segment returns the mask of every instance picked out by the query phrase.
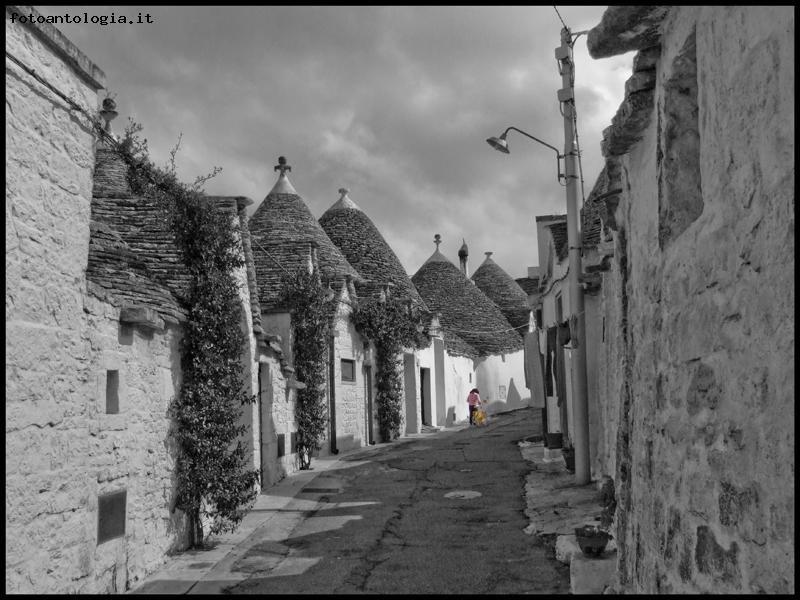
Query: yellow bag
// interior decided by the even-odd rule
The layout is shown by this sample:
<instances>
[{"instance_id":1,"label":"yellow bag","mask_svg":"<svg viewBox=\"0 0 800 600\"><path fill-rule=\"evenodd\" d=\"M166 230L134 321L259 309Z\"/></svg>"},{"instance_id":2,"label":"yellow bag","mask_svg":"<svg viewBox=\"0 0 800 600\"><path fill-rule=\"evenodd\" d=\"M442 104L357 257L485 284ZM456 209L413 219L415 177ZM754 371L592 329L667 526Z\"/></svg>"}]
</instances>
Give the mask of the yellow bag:
<instances>
[{"instance_id":1,"label":"yellow bag","mask_svg":"<svg viewBox=\"0 0 800 600\"><path fill-rule=\"evenodd\" d=\"M478 426L486 424L487 420L487 414L482 408L478 408L475 412L474 417L474 421Z\"/></svg>"}]
</instances>

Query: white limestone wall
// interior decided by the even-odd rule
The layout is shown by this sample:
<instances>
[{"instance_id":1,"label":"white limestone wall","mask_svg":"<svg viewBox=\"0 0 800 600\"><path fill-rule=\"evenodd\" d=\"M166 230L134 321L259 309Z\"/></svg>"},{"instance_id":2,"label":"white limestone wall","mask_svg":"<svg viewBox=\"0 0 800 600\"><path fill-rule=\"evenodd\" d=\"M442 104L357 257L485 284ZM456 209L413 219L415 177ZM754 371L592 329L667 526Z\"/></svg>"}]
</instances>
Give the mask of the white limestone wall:
<instances>
[{"instance_id":1,"label":"white limestone wall","mask_svg":"<svg viewBox=\"0 0 800 600\"><path fill-rule=\"evenodd\" d=\"M445 404L446 410L445 425L449 426L456 422L462 422L469 419L469 412L467 402L467 395L472 388L477 386L473 360L469 358L460 356L452 356L445 351L444 369L445 373Z\"/></svg>"},{"instance_id":2,"label":"white limestone wall","mask_svg":"<svg viewBox=\"0 0 800 600\"><path fill-rule=\"evenodd\" d=\"M541 295L542 313L543 325L545 329L553 326L557 324L556 304L556 297L559 293L561 297L562 313L562 317L565 321L570 315L570 309L568 273L568 263L566 260L561 263L556 263L553 268L554 274L552 279L547 282L545 289L547 292Z\"/></svg>"},{"instance_id":3,"label":"white limestone wall","mask_svg":"<svg viewBox=\"0 0 800 600\"><path fill-rule=\"evenodd\" d=\"M604 443L607 438L605 431L607 422L602 413L600 395L600 372L603 355L604 339L608 332L601 308L601 298L599 294L584 294L585 328L587 349L586 354L586 375L589 430L590 466L593 478L598 479L604 472L603 462L601 457L605 452Z\"/></svg>"},{"instance_id":4,"label":"white limestone wall","mask_svg":"<svg viewBox=\"0 0 800 600\"><path fill-rule=\"evenodd\" d=\"M402 436L421 432L421 400L419 380L419 361L415 353L406 348L400 355L400 367L402 371L402 389L403 397L402 420L400 431Z\"/></svg>"},{"instance_id":5,"label":"white limestone wall","mask_svg":"<svg viewBox=\"0 0 800 600\"><path fill-rule=\"evenodd\" d=\"M618 540L621 585L626 591L649 593L790 593L794 592L794 418L794 337L794 10L790 7L711 6L674 8L663 25L662 53L657 65L656 110L660 116L665 98L664 84L682 64L675 60L688 40L696 34L698 116L681 115L687 123L696 122L702 211L664 250L659 247L659 188L676 182L660 180L657 150L666 137L655 114L643 137L622 160L624 194L617 215L622 227L615 240L629 264L612 277L625 281L613 317L630 328L608 364L624 365L622 395L614 399L616 383L608 391L619 415L616 465L619 485Z\"/></svg>"},{"instance_id":6,"label":"white limestone wall","mask_svg":"<svg viewBox=\"0 0 800 600\"><path fill-rule=\"evenodd\" d=\"M262 472L262 489L274 484L298 469L295 451L291 445L291 433L297 430L295 415L296 390L287 388L287 382L278 360L270 356L262 356L258 366L260 370L259 420L261 424L259 445L261 449L260 456Z\"/></svg>"},{"instance_id":7,"label":"white limestone wall","mask_svg":"<svg viewBox=\"0 0 800 600\"><path fill-rule=\"evenodd\" d=\"M6 591L10 593L101 593L123 591L159 565L168 549L182 546L184 538L179 515L170 513L172 496L171 457L166 411L177 384L168 373L177 371L177 331L151 334L135 331L129 345L119 342L118 310L87 295L86 276L95 139L86 119L8 57L6 79ZM99 71L73 46L49 29L56 51L26 27L12 22L6 13L6 51L88 111L96 110ZM127 489L125 535L97 545L98 495ZM119 370L121 414L105 414L105 378L108 369ZM67 52L91 72L69 66L64 57Z\"/></svg>"},{"instance_id":8,"label":"white limestone wall","mask_svg":"<svg viewBox=\"0 0 800 600\"><path fill-rule=\"evenodd\" d=\"M287 387L287 377L282 371L280 362L275 357L261 356L259 366L260 371L261 433L260 445L262 454L262 487L276 483L298 469L295 450L291 443L292 436L297 430L295 415L296 398L297 390ZM289 312L261 312L262 329L269 335L277 335L281 337L280 347L289 366L293 366L291 325Z\"/></svg>"},{"instance_id":9,"label":"white limestone wall","mask_svg":"<svg viewBox=\"0 0 800 600\"><path fill-rule=\"evenodd\" d=\"M340 451L361 447L368 443L367 401L363 367L365 355L363 338L358 334L350 319L351 308L346 304L340 302L334 325L334 368L336 427L336 447ZM355 382L342 381L341 359L354 360Z\"/></svg>"},{"instance_id":10,"label":"white limestone wall","mask_svg":"<svg viewBox=\"0 0 800 600\"><path fill-rule=\"evenodd\" d=\"M530 406L530 390L525 387L524 356L524 349L513 353L487 356L475 360L476 385L484 402L487 412L491 414Z\"/></svg>"},{"instance_id":11,"label":"white limestone wall","mask_svg":"<svg viewBox=\"0 0 800 600\"><path fill-rule=\"evenodd\" d=\"M6 487L7 591L26 593L104 593L125 591L161 566L169 551L185 548L188 538L181 512L172 512L175 444L169 434L168 406L179 389L179 332L170 326L163 334L135 327L130 334L120 335L118 309L87 295L83 300L85 313L79 338L65 343L64 352L53 352L47 328L39 328L36 335L28 335L27 344L17 346L10 364L13 374L7 381ZM125 535L98 545L98 496L126 490ZM119 414L106 414L106 371L119 371Z\"/></svg>"},{"instance_id":12,"label":"white limestone wall","mask_svg":"<svg viewBox=\"0 0 800 600\"><path fill-rule=\"evenodd\" d=\"M417 369L427 369L430 377L430 392L429 411L426 415L426 420L432 426L444 426L445 424L443 416L438 409L437 400L437 376L435 361L434 343L432 341L427 348L419 349L415 351L417 362Z\"/></svg>"}]
</instances>

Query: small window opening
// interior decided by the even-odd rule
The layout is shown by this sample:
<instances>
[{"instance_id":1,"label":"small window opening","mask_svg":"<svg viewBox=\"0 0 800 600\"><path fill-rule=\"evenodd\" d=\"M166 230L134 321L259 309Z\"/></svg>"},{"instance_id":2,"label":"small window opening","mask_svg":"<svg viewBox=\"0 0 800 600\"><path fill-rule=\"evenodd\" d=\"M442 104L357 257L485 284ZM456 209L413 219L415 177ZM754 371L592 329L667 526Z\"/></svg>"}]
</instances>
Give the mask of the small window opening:
<instances>
[{"instance_id":1,"label":"small window opening","mask_svg":"<svg viewBox=\"0 0 800 600\"><path fill-rule=\"evenodd\" d=\"M285 434L282 433L277 435L277 457L279 458L285 455Z\"/></svg>"},{"instance_id":2,"label":"small window opening","mask_svg":"<svg viewBox=\"0 0 800 600\"><path fill-rule=\"evenodd\" d=\"M133 345L133 334L134 330L133 325L129 323L121 322L119 325L118 337L118 341L120 345Z\"/></svg>"},{"instance_id":3,"label":"small window opening","mask_svg":"<svg viewBox=\"0 0 800 600\"><path fill-rule=\"evenodd\" d=\"M119 414L119 374L118 370L108 370L106 378L106 414Z\"/></svg>"},{"instance_id":4,"label":"small window opening","mask_svg":"<svg viewBox=\"0 0 800 600\"><path fill-rule=\"evenodd\" d=\"M355 361L348 359L341 359L341 378L343 382L355 382Z\"/></svg>"},{"instance_id":5,"label":"small window opening","mask_svg":"<svg viewBox=\"0 0 800 600\"><path fill-rule=\"evenodd\" d=\"M126 490L98 496L98 525L97 546L106 541L119 537L124 536L125 532L126 510Z\"/></svg>"},{"instance_id":6,"label":"small window opening","mask_svg":"<svg viewBox=\"0 0 800 600\"><path fill-rule=\"evenodd\" d=\"M561 293L556 296L555 306L556 318L556 324L561 324L563 320L563 305Z\"/></svg>"}]
</instances>

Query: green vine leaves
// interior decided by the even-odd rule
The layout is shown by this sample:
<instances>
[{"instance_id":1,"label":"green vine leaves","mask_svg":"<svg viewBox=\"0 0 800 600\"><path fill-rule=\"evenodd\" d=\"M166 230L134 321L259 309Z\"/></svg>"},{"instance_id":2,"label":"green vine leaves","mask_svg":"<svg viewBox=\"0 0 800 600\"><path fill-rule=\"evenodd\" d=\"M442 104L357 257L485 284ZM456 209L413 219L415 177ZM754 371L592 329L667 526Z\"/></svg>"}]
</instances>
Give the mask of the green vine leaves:
<instances>
[{"instance_id":1,"label":"green vine leaves","mask_svg":"<svg viewBox=\"0 0 800 600\"><path fill-rule=\"evenodd\" d=\"M308 458L312 449L319 449L326 432L328 420L326 397L326 372L328 340L330 333L330 318L331 302L326 299L327 289L323 287L318 271L308 272L300 269L294 277L286 276L283 281L280 304L290 307L295 375L297 379L305 384L305 388L298 390L295 411L297 426L297 453ZM300 467L306 469L310 467L310 457Z\"/></svg>"},{"instance_id":2,"label":"green vine leaves","mask_svg":"<svg viewBox=\"0 0 800 600\"><path fill-rule=\"evenodd\" d=\"M176 176L174 159L180 143L174 149L166 169L156 168L148 157L147 142L137 136L143 127L131 121L115 150L127 164L127 179L133 193L141 197L154 199L163 210L166 223L173 235L189 277L188 291L181 300L189 315L182 328L181 349L182 385L169 410L173 420L171 434L177 442L175 506L186 512L190 522L193 547L203 544L202 522L209 518L211 533L235 530L255 499L260 471L250 468L242 438L247 427L239 424L243 406L256 400L244 387L241 354L247 336L240 326L243 316L235 270L243 265L238 238L237 224L215 204L206 200L201 190L202 184L220 171L217 167L210 175L198 178L193 186L183 185Z\"/></svg>"},{"instance_id":3,"label":"green vine leaves","mask_svg":"<svg viewBox=\"0 0 800 600\"><path fill-rule=\"evenodd\" d=\"M383 301L370 298L360 301L353 311L351 318L358 332L373 342L376 348L376 400L380 435L383 441L390 441L399 437L402 420L402 409L403 391L400 356L404 348L424 348L430 344L430 338L423 332L427 314L413 310L401 298L389 298Z\"/></svg>"}]
</instances>

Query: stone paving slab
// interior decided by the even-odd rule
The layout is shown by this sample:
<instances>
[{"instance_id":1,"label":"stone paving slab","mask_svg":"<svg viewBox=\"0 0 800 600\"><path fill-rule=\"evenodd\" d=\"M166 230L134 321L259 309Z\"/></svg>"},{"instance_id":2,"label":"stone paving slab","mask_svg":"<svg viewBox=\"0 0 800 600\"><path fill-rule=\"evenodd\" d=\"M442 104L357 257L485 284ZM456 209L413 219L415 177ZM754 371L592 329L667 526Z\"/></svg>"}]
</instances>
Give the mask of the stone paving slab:
<instances>
[{"instance_id":1,"label":"stone paving slab","mask_svg":"<svg viewBox=\"0 0 800 600\"><path fill-rule=\"evenodd\" d=\"M557 534L564 535L573 534L575 528L596 520L601 511L598 499L598 490L595 482L580 486L574 483L574 474L567 471L562 461L545 461L545 450L541 443L521 443L520 447L523 457L533 463L535 469L527 476L525 489L527 504L526 513L531 520L528 532L543 535Z\"/></svg>"},{"instance_id":2,"label":"stone paving slab","mask_svg":"<svg viewBox=\"0 0 800 600\"><path fill-rule=\"evenodd\" d=\"M292 575L296 570L301 572L309 566L299 563L288 548L281 543L310 512L322 510L320 501L335 494L342 484L329 470L344 461L348 463L367 460L376 450L366 448L351 457L345 456L316 459L313 470L294 473L259 496L253 508L245 517L240 528L233 534L224 534L211 539L211 548L200 551L187 551L168 559L164 567L129 593L144 594L218 594L253 575L253 571L264 567L263 556L258 565L251 564L245 555L247 549L257 546L275 554L275 568L270 571L271 576ZM539 535L572 534L575 527L594 521L600 510L596 483L578 487L574 483L574 475L566 470L562 460L546 456L541 442L520 442L519 447L524 458L532 463L533 469L526 477L526 514L532 522L525 531ZM602 559L591 559L571 553L571 563L576 563L572 584L577 589L587 589L585 578L598 578L596 571L609 568L596 563L612 566L612 575L616 565L615 554L607 550ZM431 432L408 437L428 437ZM446 430L437 434L453 432Z\"/></svg>"},{"instance_id":3,"label":"stone paving slab","mask_svg":"<svg viewBox=\"0 0 800 600\"><path fill-rule=\"evenodd\" d=\"M606 588L613 585L616 573L616 553L606 553L600 558L591 558L581 555L574 556L570 564L570 590L572 594L602 594Z\"/></svg>"},{"instance_id":4,"label":"stone paving slab","mask_svg":"<svg viewBox=\"0 0 800 600\"><path fill-rule=\"evenodd\" d=\"M598 482L592 482L586 485L579 486L574 483L574 474L566 470L563 460L554 459L543 446L542 442L521 442L519 446L523 457L533 463L534 469L526 478L526 514L532 522L526 529L527 533L543 536L556 535L555 552L557 560L570 565L571 594L602 594L606 588L613 586L616 577L617 557L615 540L610 540L601 557L586 557L575 541L574 528L587 524L599 524L598 519L602 509L600 505Z\"/></svg>"}]
</instances>

